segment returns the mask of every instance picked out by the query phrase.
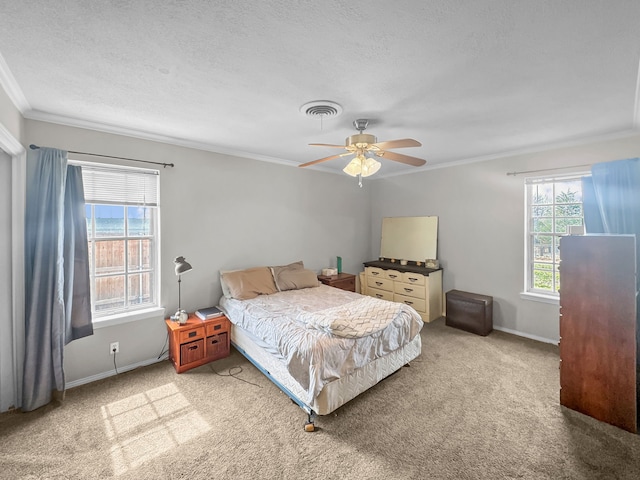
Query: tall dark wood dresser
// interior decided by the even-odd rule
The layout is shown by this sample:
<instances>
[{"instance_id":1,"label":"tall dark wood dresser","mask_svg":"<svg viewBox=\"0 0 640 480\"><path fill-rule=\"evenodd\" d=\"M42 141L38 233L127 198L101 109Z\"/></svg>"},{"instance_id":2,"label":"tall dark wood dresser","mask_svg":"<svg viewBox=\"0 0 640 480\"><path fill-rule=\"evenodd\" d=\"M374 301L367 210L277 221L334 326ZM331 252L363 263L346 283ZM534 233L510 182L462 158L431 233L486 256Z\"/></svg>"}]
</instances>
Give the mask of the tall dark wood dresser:
<instances>
[{"instance_id":1,"label":"tall dark wood dresser","mask_svg":"<svg viewBox=\"0 0 640 480\"><path fill-rule=\"evenodd\" d=\"M562 237L560 244L560 404L633 433L638 433L638 326L636 296L636 258L635 235L586 235Z\"/></svg>"}]
</instances>

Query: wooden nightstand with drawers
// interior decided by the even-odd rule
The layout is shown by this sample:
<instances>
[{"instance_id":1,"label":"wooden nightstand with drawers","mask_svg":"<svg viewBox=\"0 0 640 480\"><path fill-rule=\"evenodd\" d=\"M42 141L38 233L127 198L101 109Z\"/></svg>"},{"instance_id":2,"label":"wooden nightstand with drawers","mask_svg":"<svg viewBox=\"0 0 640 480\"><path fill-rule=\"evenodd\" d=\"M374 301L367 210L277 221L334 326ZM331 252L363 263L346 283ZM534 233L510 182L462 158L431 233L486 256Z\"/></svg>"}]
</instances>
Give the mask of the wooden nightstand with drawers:
<instances>
[{"instance_id":1,"label":"wooden nightstand with drawers","mask_svg":"<svg viewBox=\"0 0 640 480\"><path fill-rule=\"evenodd\" d=\"M218 359L226 357L230 354L230 322L225 315L203 321L192 313L184 325L169 319L165 320L167 325L169 337L169 358L178 373L197 367Z\"/></svg>"},{"instance_id":2,"label":"wooden nightstand with drawers","mask_svg":"<svg viewBox=\"0 0 640 480\"><path fill-rule=\"evenodd\" d=\"M355 292L355 275L347 273L338 273L340 274L330 276L324 275L317 275L320 282L326 285L331 286L348 291Z\"/></svg>"}]
</instances>

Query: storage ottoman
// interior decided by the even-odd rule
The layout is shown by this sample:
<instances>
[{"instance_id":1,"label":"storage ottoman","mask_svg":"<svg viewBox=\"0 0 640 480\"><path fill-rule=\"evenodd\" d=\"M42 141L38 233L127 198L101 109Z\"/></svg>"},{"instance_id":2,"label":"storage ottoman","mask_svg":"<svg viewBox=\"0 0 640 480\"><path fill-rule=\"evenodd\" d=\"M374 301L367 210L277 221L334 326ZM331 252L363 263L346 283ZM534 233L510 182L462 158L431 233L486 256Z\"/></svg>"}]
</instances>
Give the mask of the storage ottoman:
<instances>
[{"instance_id":1,"label":"storage ottoman","mask_svg":"<svg viewBox=\"0 0 640 480\"><path fill-rule=\"evenodd\" d=\"M457 290L452 290L446 293L446 325L452 327L460 329L476 334L484 336L488 335L493 329L493 297Z\"/></svg>"}]
</instances>

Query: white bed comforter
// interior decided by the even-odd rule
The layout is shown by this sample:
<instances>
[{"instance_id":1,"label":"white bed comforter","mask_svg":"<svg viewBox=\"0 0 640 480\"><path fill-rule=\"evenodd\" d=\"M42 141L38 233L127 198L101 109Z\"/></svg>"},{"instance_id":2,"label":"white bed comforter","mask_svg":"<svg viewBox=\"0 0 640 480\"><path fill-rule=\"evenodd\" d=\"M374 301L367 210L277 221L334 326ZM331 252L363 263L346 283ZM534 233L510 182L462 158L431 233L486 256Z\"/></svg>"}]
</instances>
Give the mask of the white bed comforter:
<instances>
[{"instance_id":1,"label":"white bed comforter","mask_svg":"<svg viewBox=\"0 0 640 480\"><path fill-rule=\"evenodd\" d=\"M323 285L317 287L276 293L242 301L223 297L220 303L231 322L248 331L267 345L271 353L280 357L285 363L290 374L308 393L307 400L310 404L326 383L351 373L356 369L405 345L418 335L423 325L422 319L414 309L406 305L377 299ZM356 320L351 324L346 320L350 314ZM336 335L336 330L342 331L343 335Z\"/></svg>"}]
</instances>

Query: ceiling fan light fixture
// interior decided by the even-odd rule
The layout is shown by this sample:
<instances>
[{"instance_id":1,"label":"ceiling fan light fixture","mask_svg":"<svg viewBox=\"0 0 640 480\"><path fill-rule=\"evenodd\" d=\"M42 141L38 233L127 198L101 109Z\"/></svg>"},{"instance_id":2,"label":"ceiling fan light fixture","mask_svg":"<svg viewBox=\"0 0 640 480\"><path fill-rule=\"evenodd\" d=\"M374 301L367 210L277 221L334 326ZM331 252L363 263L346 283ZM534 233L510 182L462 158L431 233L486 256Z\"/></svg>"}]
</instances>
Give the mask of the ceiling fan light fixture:
<instances>
[{"instance_id":1,"label":"ceiling fan light fixture","mask_svg":"<svg viewBox=\"0 0 640 480\"><path fill-rule=\"evenodd\" d=\"M355 157L355 158L351 160L347 166L343 169L343 172L353 177L355 177L360 174L361 174L362 169L361 164L362 166L362 163L358 157Z\"/></svg>"},{"instance_id":2,"label":"ceiling fan light fixture","mask_svg":"<svg viewBox=\"0 0 640 480\"><path fill-rule=\"evenodd\" d=\"M353 177L360 175L363 177L373 176L380 168L382 164L373 158L365 156L361 154L351 160L347 166L342 171Z\"/></svg>"},{"instance_id":3,"label":"ceiling fan light fixture","mask_svg":"<svg viewBox=\"0 0 640 480\"><path fill-rule=\"evenodd\" d=\"M378 172L381 167L381 163L371 157L367 157L362 163L362 176L367 177L372 175Z\"/></svg>"}]
</instances>

